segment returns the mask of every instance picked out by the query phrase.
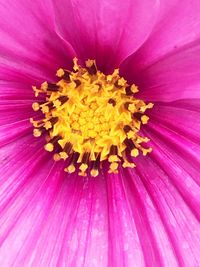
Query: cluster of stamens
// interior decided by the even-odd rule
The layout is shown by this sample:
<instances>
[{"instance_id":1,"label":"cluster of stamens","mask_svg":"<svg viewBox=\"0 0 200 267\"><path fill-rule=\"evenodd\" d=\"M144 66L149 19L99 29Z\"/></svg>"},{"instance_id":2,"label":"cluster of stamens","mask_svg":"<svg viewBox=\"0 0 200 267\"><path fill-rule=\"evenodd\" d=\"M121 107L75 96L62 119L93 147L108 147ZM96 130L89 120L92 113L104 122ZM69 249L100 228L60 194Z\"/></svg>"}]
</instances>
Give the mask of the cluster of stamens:
<instances>
[{"instance_id":1,"label":"cluster of stamens","mask_svg":"<svg viewBox=\"0 0 200 267\"><path fill-rule=\"evenodd\" d=\"M153 107L152 103L147 104L143 101L135 98L133 95L139 91L136 85L129 85L125 79L119 76L119 70L115 69L111 75L106 75L98 70L94 60L90 60L86 61L85 67L79 66L75 57L73 70L69 71L64 69L58 69L57 74L60 80L56 83L52 83L44 82L39 89L33 86L36 98L42 93L45 97L45 101L32 103L33 110L40 112L41 118L37 120L31 119L34 129L33 133L36 138L45 133L47 142L44 148L50 152L54 152L54 160L66 160L66 165L65 172L72 173L77 169L79 169L78 175L86 176L88 171L94 177L98 175L103 163L107 161L109 165L108 173L118 173L119 163L124 167L136 167L131 157L137 157L140 152L144 155L151 152L151 148L144 147L144 143L148 143L149 139L139 135L139 131L142 124L147 124L149 117L144 114L146 110Z\"/></svg>"}]
</instances>

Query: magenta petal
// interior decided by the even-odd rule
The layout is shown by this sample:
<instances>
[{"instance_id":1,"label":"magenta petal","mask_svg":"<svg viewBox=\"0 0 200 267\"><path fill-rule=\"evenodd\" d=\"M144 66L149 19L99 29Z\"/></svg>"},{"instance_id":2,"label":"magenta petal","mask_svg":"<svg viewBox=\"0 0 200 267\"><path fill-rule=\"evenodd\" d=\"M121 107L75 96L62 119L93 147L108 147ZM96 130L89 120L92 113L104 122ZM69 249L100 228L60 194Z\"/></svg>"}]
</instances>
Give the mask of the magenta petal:
<instances>
[{"instance_id":1,"label":"magenta petal","mask_svg":"<svg viewBox=\"0 0 200 267\"><path fill-rule=\"evenodd\" d=\"M54 77L56 69L62 66L68 66L73 56L73 51L71 47L67 42L62 40L55 32L53 18L54 18L52 6L50 0L38 1L40 0L32 1L28 0L16 1L14 2L11 0L6 1L0 0L0 37L1 41L0 48L0 58L1 56L0 64L1 70L0 77L3 81L10 78L5 75L5 68L7 72L11 71L18 72L32 79L38 80L51 79Z\"/></svg>"},{"instance_id":2,"label":"magenta petal","mask_svg":"<svg viewBox=\"0 0 200 267\"><path fill-rule=\"evenodd\" d=\"M78 57L85 61L87 58L96 59L99 67L105 70L110 70L118 66L121 61L138 49L149 35L151 31L155 21L159 7L158 1L154 0L150 1L146 0L141 1L133 0L120 1L116 0L87 1L77 0L58 0L54 2L56 18L57 31L72 45L76 52Z\"/></svg>"},{"instance_id":3,"label":"magenta petal","mask_svg":"<svg viewBox=\"0 0 200 267\"><path fill-rule=\"evenodd\" d=\"M3 146L8 143L14 142L18 139L19 139L25 135L29 134L32 138L32 140L34 139L32 133L32 126L30 123L29 119L28 119L17 122L11 123L10 123L0 126L0 147Z\"/></svg>"},{"instance_id":4,"label":"magenta petal","mask_svg":"<svg viewBox=\"0 0 200 267\"><path fill-rule=\"evenodd\" d=\"M69 176L60 172L63 164L52 164L52 160L48 160L46 152L42 153L41 142L36 146L28 147L29 138L23 138L16 143L19 151L15 151L12 143L4 151L5 157L0 157L0 160L4 159L5 165L1 170L0 219L0 265L5 266L39 266L43 267L50 266L75 266L90 265L119 267L123 266L132 267L133 261L137 267L148 266L149 261L155 267L178 266L194 266L199 264L198 253L199 224L196 218L199 189L188 174L187 187L183 180L179 181L178 176L166 168L166 174L160 167L158 163L147 158L138 163L138 169L133 171L125 170L118 175L109 175L88 180L75 175ZM187 188L190 184L195 187L193 197L196 201L188 207ZM165 159L164 166L169 164L166 155L155 151L161 160ZM184 200L178 190L178 184L182 193L187 194ZM9 169L6 165L9 159ZM176 168L176 172L182 170Z\"/></svg>"},{"instance_id":5,"label":"magenta petal","mask_svg":"<svg viewBox=\"0 0 200 267\"><path fill-rule=\"evenodd\" d=\"M200 99L195 100L191 99L185 100L176 101L172 103L157 103L154 107L149 114L150 118L150 123L153 123L167 127L183 136L187 137L188 139L197 144L200 144Z\"/></svg>"},{"instance_id":6,"label":"magenta petal","mask_svg":"<svg viewBox=\"0 0 200 267\"><path fill-rule=\"evenodd\" d=\"M192 176L174 161L174 157L173 150L164 149L158 139L155 139L154 153L155 156L151 159L142 158L138 166L137 172L140 178L138 182L138 190L141 197L142 194L142 205L141 210L143 210L143 214L148 213L148 219L151 219L149 226L153 231L150 248L153 247L154 255L154 260L147 247L145 251L147 263L151 255L153 266L197 266L200 264L199 255L200 235L199 214L198 210L200 189L195 183ZM141 236L146 244L143 229L150 235L151 232L142 227L141 228ZM189 192L195 185L194 193L191 201ZM158 250L159 254L155 255L156 245ZM132 180L137 180L137 176L133 175ZM159 214L159 218L154 217L153 214ZM134 199L134 193L129 197ZM170 242L166 245L164 245L165 242ZM153 238L156 240L153 243ZM142 183L145 189L144 191Z\"/></svg>"},{"instance_id":7,"label":"magenta petal","mask_svg":"<svg viewBox=\"0 0 200 267\"><path fill-rule=\"evenodd\" d=\"M31 100L32 95L31 92L31 87L29 88L25 86L20 84L16 87L13 83L4 82L5 85L0 85L0 144L0 154L4 155L1 147L11 142L15 145L16 140L28 135L31 137L32 142L37 140L33 136L32 131L33 133L33 128L30 122L30 118L35 118L35 113L32 109L33 100ZM7 85L10 84L11 88ZM16 145L16 151L18 148Z\"/></svg>"},{"instance_id":8,"label":"magenta petal","mask_svg":"<svg viewBox=\"0 0 200 267\"><path fill-rule=\"evenodd\" d=\"M173 101L179 99L200 98L200 89L199 91L200 83L199 73L200 65L200 47L199 40L195 42L190 44L165 57L154 64L135 74L132 68L132 65L128 66L128 60L125 64L127 65L122 66L122 72L126 75L128 79L133 81L139 86L140 90L139 97L148 101Z\"/></svg>"},{"instance_id":9,"label":"magenta petal","mask_svg":"<svg viewBox=\"0 0 200 267\"><path fill-rule=\"evenodd\" d=\"M105 180L99 178L88 181L74 175L70 177L60 171L64 164L52 164L53 160L48 160L45 152L41 153L42 149L40 142L37 146L26 146L31 141L27 138L23 138L15 144L19 146L18 151L14 151L10 144L5 151L5 156L4 161L6 166L8 155L10 165L1 169L0 220L1 229L0 230L0 266L8 266L14 264L18 266L81 266L84 262L88 267L91 262L100 264L100 266L107 266L108 258L104 257L107 253L108 249L107 242L108 238L107 211L107 204ZM13 155L9 155L8 151L13 151Z\"/></svg>"},{"instance_id":10,"label":"magenta petal","mask_svg":"<svg viewBox=\"0 0 200 267\"><path fill-rule=\"evenodd\" d=\"M19 101L12 100L14 101L0 101L0 126L10 123L20 121L31 118L31 117L35 116L35 114L31 107L32 103L32 101L31 100L21 101L17 100Z\"/></svg>"},{"instance_id":11,"label":"magenta petal","mask_svg":"<svg viewBox=\"0 0 200 267\"><path fill-rule=\"evenodd\" d=\"M56 9L56 33L54 32L53 11L50 0L34 0L6 1L0 0L0 36L3 41L0 50L2 54L0 81L0 125L0 266L39 267L57 266L76 267L82 266L95 267L200 267L199 249L200 245L200 181L199 177L200 161L200 101L196 98L200 96L199 91L200 48L196 41L160 59L160 55L167 52L173 43L164 43L164 36L177 35L178 45L188 41L194 35L184 35L189 28L187 23L183 29L183 20L194 24L194 31L198 36L195 20L199 5L194 0L186 2L179 1L180 7L173 15L180 22L181 30L178 36L176 20L165 21L165 15L172 9L171 2L163 1L165 8L161 5L161 26L169 24L174 25L175 29L163 31L163 38L158 36L155 45L161 49L146 61L143 68L139 68L142 64L137 53L136 69L129 70L129 80L136 81L141 90L140 96L149 100L159 101L150 112L150 123L144 127L144 134L150 138L153 151L149 156L136 158L137 168L133 170L120 168L119 174L108 174L103 170L100 176L95 178L80 177L75 174L69 175L62 171L66 163L62 162L55 163L50 155L43 148L45 142L44 138L35 139L31 133L32 127L28 120L33 114L31 107L31 84L45 77L50 79L55 68L62 64L74 54L71 44L83 61L88 57L96 57L101 68L110 69L117 64L141 45L146 39L152 28L157 6L154 1L115 1L81 1L77 0L53 1ZM134 16L129 16L129 3L134 9ZM130 31L135 30L136 35L130 36ZM155 10L146 10L154 4ZM155 62L147 68L146 62ZM157 26L154 32L162 33ZM67 26L67 17L72 23ZM191 17L190 8L195 12ZM181 98L185 100L169 102ZM62 4L62 8L58 9L58 4ZM191 6L196 3L196 10ZM65 45L66 52L61 49ZM158 62L153 61L158 57Z\"/></svg>"},{"instance_id":12,"label":"magenta petal","mask_svg":"<svg viewBox=\"0 0 200 267\"><path fill-rule=\"evenodd\" d=\"M160 167L171 179L171 181L174 185L197 219L200 220L200 214L199 207L200 201L198 197L200 192L200 185L199 174L200 160L197 158L200 152L200 148L199 144L196 144L186 138L179 133L172 130L166 127L155 122L151 124L148 128L148 135L151 139L151 144L153 151L150 156L153 161L157 163ZM147 134L147 131L144 132Z\"/></svg>"},{"instance_id":13,"label":"magenta petal","mask_svg":"<svg viewBox=\"0 0 200 267\"><path fill-rule=\"evenodd\" d=\"M36 145L28 146L31 140L27 138L22 138L15 143L12 143L3 150L4 156L0 156L0 161L4 161L5 166L0 171L1 192L0 197L0 265L4 266L13 264L23 266L82 266L83 262L87 266L121 266L125 262L127 266L132 266L133 261L140 267L144 266L143 254L135 223L133 219L121 176L99 177L92 179L83 179L74 175L70 176L60 172L63 164L52 165L52 160L47 159L40 142ZM118 236L121 241L120 245L117 241Z\"/></svg>"},{"instance_id":14,"label":"magenta petal","mask_svg":"<svg viewBox=\"0 0 200 267\"><path fill-rule=\"evenodd\" d=\"M140 233L138 230L137 220L136 217L140 212L138 203L130 203L129 198L130 190L129 192L130 187L126 188L126 182L128 178L124 172L124 170L120 170L120 175L106 175L107 187L108 213L108 266L132 266L133 261L136 266L140 267L145 266L145 260L143 248L143 245L140 238L141 238ZM131 194L135 194L135 190L131 190Z\"/></svg>"},{"instance_id":15,"label":"magenta petal","mask_svg":"<svg viewBox=\"0 0 200 267\"><path fill-rule=\"evenodd\" d=\"M200 0L182 0L163 0L159 2L161 6L157 23L153 30L151 35L141 48L132 56L132 68L135 74L149 66L153 64L161 59L171 52L175 52L185 45L195 41L200 38L200 21L199 17L200 11Z\"/></svg>"}]
</instances>

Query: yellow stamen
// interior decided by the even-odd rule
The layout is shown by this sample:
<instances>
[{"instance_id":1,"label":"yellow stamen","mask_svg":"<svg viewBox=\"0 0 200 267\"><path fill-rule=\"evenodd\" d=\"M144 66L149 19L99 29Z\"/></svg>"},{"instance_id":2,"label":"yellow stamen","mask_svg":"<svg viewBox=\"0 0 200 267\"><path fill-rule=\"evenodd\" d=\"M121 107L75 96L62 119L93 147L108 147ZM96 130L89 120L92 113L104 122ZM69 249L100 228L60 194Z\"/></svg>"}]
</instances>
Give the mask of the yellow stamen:
<instances>
[{"instance_id":1,"label":"yellow stamen","mask_svg":"<svg viewBox=\"0 0 200 267\"><path fill-rule=\"evenodd\" d=\"M68 156L66 152L60 152L60 157L65 160L69 157Z\"/></svg>"},{"instance_id":2,"label":"yellow stamen","mask_svg":"<svg viewBox=\"0 0 200 267\"><path fill-rule=\"evenodd\" d=\"M83 172L85 172L87 170L88 166L88 165L83 163L84 164L80 164L82 165L78 168Z\"/></svg>"},{"instance_id":3,"label":"yellow stamen","mask_svg":"<svg viewBox=\"0 0 200 267\"><path fill-rule=\"evenodd\" d=\"M49 152L52 152L54 148L54 145L51 143L47 143L45 146L45 150Z\"/></svg>"},{"instance_id":4,"label":"yellow stamen","mask_svg":"<svg viewBox=\"0 0 200 267\"><path fill-rule=\"evenodd\" d=\"M116 155L111 155L113 156L109 156L108 161L110 162L114 162L121 161L119 157Z\"/></svg>"},{"instance_id":5,"label":"yellow stamen","mask_svg":"<svg viewBox=\"0 0 200 267\"><path fill-rule=\"evenodd\" d=\"M144 114L141 118L141 122L144 124L147 124L149 119L149 117L145 115Z\"/></svg>"},{"instance_id":6,"label":"yellow stamen","mask_svg":"<svg viewBox=\"0 0 200 267\"><path fill-rule=\"evenodd\" d=\"M92 169L90 173L92 177L94 177L98 176L99 172L98 170Z\"/></svg>"},{"instance_id":7,"label":"yellow stamen","mask_svg":"<svg viewBox=\"0 0 200 267\"><path fill-rule=\"evenodd\" d=\"M71 173L75 172L75 166L73 165L69 165L68 167L64 169L66 172Z\"/></svg>"},{"instance_id":8,"label":"yellow stamen","mask_svg":"<svg viewBox=\"0 0 200 267\"><path fill-rule=\"evenodd\" d=\"M54 157L53 157L55 161L59 161L61 158L59 154L54 154Z\"/></svg>"},{"instance_id":9,"label":"yellow stamen","mask_svg":"<svg viewBox=\"0 0 200 267\"><path fill-rule=\"evenodd\" d=\"M131 156L133 157L137 157L139 154L139 153L138 149L133 149L131 152Z\"/></svg>"},{"instance_id":10,"label":"yellow stamen","mask_svg":"<svg viewBox=\"0 0 200 267\"><path fill-rule=\"evenodd\" d=\"M45 82L41 84L41 89L45 91L48 89L48 84L49 83Z\"/></svg>"},{"instance_id":11,"label":"yellow stamen","mask_svg":"<svg viewBox=\"0 0 200 267\"><path fill-rule=\"evenodd\" d=\"M133 163L131 163L125 160L122 166L125 168L127 168L128 167L129 168L133 168L137 166Z\"/></svg>"},{"instance_id":12,"label":"yellow stamen","mask_svg":"<svg viewBox=\"0 0 200 267\"><path fill-rule=\"evenodd\" d=\"M75 57L73 70L71 72L60 68L55 75L61 79L55 84L45 81L40 88L32 87L35 93L36 97L41 93L46 97L46 101L42 104L34 102L32 106L34 111L42 113L43 119L38 121L30 120L35 128L33 133L36 138L47 132L45 150L50 152L57 151L54 155L54 160L57 161L61 159L65 160L69 157L69 165L65 168L65 172L72 173L79 168L79 175L86 176L89 168L91 176L95 177L99 175L100 162L108 161L110 165L108 173L117 173L119 164L121 164L124 168L128 167L133 168L136 164L128 161L126 155L138 157L140 150L144 156L151 151L151 148L144 148L142 145L150 140L139 135L139 131L142 125L148 123L149 117L143 113L148 109L153 107L152 103L147 104L142 100L135 98L134 94L138 92L138 88L135 84L129 85L125 79L119 75L119 69L115 69L112 74L106 75L97 69L95 60L87 60L84 67L80 66L77 59Z\"/></svg>"},{"instance_id":13,"label":"yellow stamen","mask_svg":"<svg viewBox=\"0 0 200 267\"><path fill-rule=\"evenodd\" d=\"M42 133L41 132L39 129L34 129L33 132L34 137L40 137Z\"/></svg>"},{"instance_id":14,"label":"yellow stamen","mask_svg":"<svg viewBox=\"0 0 200 267\"><path fill-rule=\"evenodd\" d=\"M61 67L57 72L56 74L58 77L62 77L64 75L64 71Z\"/></svg>"},{"instance_id":15,"label":"yellow stamen","mask_svg":"<svg viewBox=\"0 0 200 267\"><path fill-rule=\"evenodd\" d=\"M133 84L131 87L131 91L134 93L140 92L139 91L137 86Z\"/></svg>"},{"instance_id":16,"label":"yellow stamen","mask_svg":"<svg viewBox=\"0 0 200 267\"><path fill-rule=\"evenodd\" d=\"M111 173L118 173L118 166L119 164L115 162L114 162L110 164L110 168L108 172Z\"/></svg>"}]
</instances>

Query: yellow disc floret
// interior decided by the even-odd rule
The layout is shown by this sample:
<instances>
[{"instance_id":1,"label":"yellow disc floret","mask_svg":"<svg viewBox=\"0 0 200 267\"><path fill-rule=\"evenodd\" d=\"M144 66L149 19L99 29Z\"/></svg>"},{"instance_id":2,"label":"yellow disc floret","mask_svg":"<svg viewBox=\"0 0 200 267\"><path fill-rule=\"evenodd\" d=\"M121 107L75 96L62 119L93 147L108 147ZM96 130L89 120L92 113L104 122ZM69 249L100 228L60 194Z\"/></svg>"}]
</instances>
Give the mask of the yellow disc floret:
<instances>
[{"instance_id":1,"label":"yellow disc floret","mask_svg":"<svg viewBox=\"0 0 200 267\"><path fill-rule=\"evenodd\" d=\"M148 138L141 137L138 133L142 124L147 124L149 117L144 114L146 110L153 107L152 103L147 104L143 101L134 97L138 90L136 85L129 85L126 80L119 75L119 70L115 69L111 75L106 75L98 70L94 60L90 60L86 61L85 67L79 66L75 57L73 70L69 71L64 69L58 69L57 74L59 80L56 84L52 83L44 82L39 89L33 86L36 98L40 93L45 94L46 100L42 103L35 102L32 106L34 111L40 111L42 116L40 120L35 121L31 118L31 122L35 128L33 132L35 137L40 137L43 133L47 133L45 149L50 152L54 151L54 160L57 161L61 159L67 160L67 165L65 171L71 173L79 168L79 175L85 176L88 170L92 176L96 177L99 173L101 162L107 161L109 164L109 173L118 173L119 163L124 167L135 167L134 163L130 161L130 157L137 157L141 151L145 156L152 148L144 148L142 144L148 142Z\"/></svg>"}]
</instances>

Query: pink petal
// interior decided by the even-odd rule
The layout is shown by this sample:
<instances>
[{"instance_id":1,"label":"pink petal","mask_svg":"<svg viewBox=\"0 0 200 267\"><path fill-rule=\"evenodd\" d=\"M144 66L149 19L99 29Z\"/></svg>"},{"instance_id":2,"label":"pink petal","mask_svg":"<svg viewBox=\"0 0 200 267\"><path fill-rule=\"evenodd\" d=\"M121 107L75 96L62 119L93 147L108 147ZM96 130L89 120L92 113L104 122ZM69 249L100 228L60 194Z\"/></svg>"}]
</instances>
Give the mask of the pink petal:
<instances>
[{"instance_id":1,"label":"pink petal","mask_svg":"<svg viewBox=\"0 0 200 267\"><path fill-rule=\"evenodd\" d=\"M89 58L96 59L99 67L105 70L111 70L117 67L121 61L138 49L146 39L150 33L154 24L159 6L158 1L154 0L150 1L144 0L143 1L133 0L122 1L113 0L91 1L88 5L88 1L76 0L58 0L54 2L56 17L57 30L65 40L66 40L72 45L75 50L77 55L80 59L85 60Z\"/></svg>"},{"instance_id":2,"label":"pink petal","mask_svg":"<svg viewBox=\"0 0 200 267\"><path fill-rule=\"evenodd\" d=\"M1 174L0 221L0 241L1 245L0 252L0 265L4 266L14 264L24 266L48 266L52 265L81 266L83 262L95 264L97 262L103 266L107 266L107 258L101 256L107 254L107 246L105 246L107 239L107 210L101 207L106 207L107 203L105 185L105 180L99 178L88 181L64 174L60 170L64 166L59 164L52 165L52 160L48 160L41 151L42 147L38 149L41 144L31 147L27 145L30 140L23 138L15 144L19 146L18 151L14 151L8 146L4 156L8 157L8 151L13 151L14 154L9 158L10 170L7 166L1 170ZM12 163L15 171L13 174ZM6 165L6 158L3 159ZM17 161L19 166L16 168Z\"/></svg>"},{"instance_id":3,"label":"pink petal","mask_svg":"<svg viewBox=\"0 0 200 267\"><path fill-rule=\"evenodd\" d=\"M198 212L199 202L198 197L200 193L200 189L195 183L189 173L185 172L181 166L175 161L173 151L169 152L167 148L163 150L159 139L155 138L154 155L157 154L157 160L155 160L156 155L152 160L144 158L138 164L137 172L140 178L138 182L137 175L132 175L132 181L136 180L137 188L142 199L141 216L147 212L147 216L152 233L152 239L150 242L152 248L151 252L147 247L144 251L148 263L150 258L150 262L153 262L153 266L198 266L200 263L199 258L200 230ZM195 186L192 197L196 201L193 203L189 199L190 191L193 187L194 184ZM149 232L143 234L144 227L141 226L141 236L143 239L145 244L146 237ZM155 255L156 244L163 263L158 262L159 257ZM131 199L134 199L134 193L129 195ZM159 214L157 219L154 214ZM155 241L153 242L153 237Z\"/></svg>"},{"instance_id":4,"label":"pink petal","mask_svg":"<svg viewBox=\"0 0 200 267\"><path fill-rule=\"evenodd\" d=\"M197 219L199 202L199 188L190 173L185 170L180 160L174 161L174 151L161 144L161 140L157 138L154 147L154 154L150 157L138 159L138 168L134 171L128 170L120 170L120 175L108 175L92 179L84 179L75 175L69 176L60 172L64 165L59 163L53 164L53 160L48 160L48 154L43 152L42 143L40 142L30 147L30 139L27 137L7 146L3 151L5 156L0 161L4 160L4 166L1 170L0 219L0 265L5 266L17 265L24 266L83 266L132 266L133 262L138 267L148 266L150 262L154 267L181 266L199 266L198 247L200 238L199 223ZM152 138L154 132L149 132ZM174 169L170 168L173 163ZM9 160L9 167L6 165ZM13 149L18 146L18 150ZM183 176L179 176L182 171Z\"/></svg>"},{"instance_id":5,"label":"pink petal","mask_svg":"<svg viewBox=\"0 0 200 267\"><path fill-rule=\"evenodd\" d=\"M0 0L0 40L1 38L0 53L1 59L0 66L3 71L0 75L0 79L13 79L12 75L6 76L5 70L16 73L17 72L24 76L28 77L31 79L37 80L52 79L55 75L55 70L62 66L69 66L73 55L73 51L71 47L67 42L62 40L54 31L53 12L51 1L47 0L41 1L37 0L33 2L29 0L15 1L10 0L6 1Z\"/></svg>"},{"instance_id":6,"label":"pink petal","mask_svg":"<svg viewBox=\"0 0 200 267\"><path fill-rule=\"evenodd\" d=\"M127 76L128 80L132 80L139 86L140 92L138 95L139 97L148 101L173 101L179 99L200 98L200 90L198 89L200 86L200 77L199 79L200 71L200 48L199 41L190 44L165 57L154 64L135 74L132 71L131 64L129 67L128 62L126 66L122 67L122 72ZM128 73L124 72L128 69Z\"/></svg>"},{"instance_id":7,"label":"pink petal","mask_svg":"<svg viewBox=\"0 0 200 267\"><path fill-rule=\"evenodd\" d=\"M193 142L200 145L200 99L195 100L191 99L189 100L184 100L176 101L172 103L157 103L154 107L149 113L150 118L150 123L152 123L165 126L181 135L186 137Z\"/></svg>"},{"instance_id":8,"label":"pink petal","mask_svg":"<svg viewBox=\"0 0 200 267\"><path fill-rule=\"evenodd\" d=\"M156 25L153 30L149 38L139 50L131 57L129 65L131 64L133 73L138 73L145 69L169 54L173 52L174 53L182 47L199 39L200 37L200 22L199 18L200 10L200 0L181 1L183 0L161 0L160 3L160 10L158 19Z\"/></svg>"},{"instance_id":9,"label":"pink petal","mask_svg":"<svg viewBox=\"0 0 200 267\"><path fill-rule=\"evenodd\" d=\"M30 104L30 100L32 103L35 99L34 94L32 89L32 85L37 83L33 80L29 80L27 83L23 82L11 81L4 81L0 83L0 98L3 104L3 101L11 101L10 103L12 103L12 101L18 100L22 101L25 100ZM9 77L9 78L14 80L15 78L12 76ZM12 72L13 71L9 72L12 73ZM13 73L14 75L14 70Z\"/></svg>"},{"instance_id":10,"label":"pink petal","mask_svg":"<svg viewBox=\"0 0 200 267\"><path fill-rule=\"evenodd\" d=\"M106 179L107 181L108 219L108 266L132 266L134 261L135 266L145 266L145 261L143 249L143 244L140 238L140 233L138 230L138 226L135 217L137 216L133 216L132 210L134 210L134 213L139 213L138 209L133 204L129 202L129 187L128 190L125 186L127 178L124 175L124 170L120 170L120 175L107 175Z\"/></svg>"},{"instance_id":11,"label":"pink petal","mask_svg":"<svg viewBox=\"0 0 200 267\"><path fill-rule=\"evenodd\" d=\"M2 100L0 108L0 147L0 260L0 266L109 266L117 267L134 265L138 267L151 266L160 267L177 266L199 266L200 228L199 223L200 217L199 204L200 187L199 174L200 163L199 128L199 101L194 99L178 101L170 103L157 103L150 113L151 120L144 130L145 134L151 138L152 153L145 158L141 157L137 159L137 168L133 170L120 170L119 175L108 175L103 172L101 176L94 179L82 178L75 175L68 175L61 171L65 163L54 163L51 156L43 150L44 138L36 139L30 134L31 128L27 118L33 114L29 106L32 97L28 90L35 79L39 82L42 77L51 77L52 69L48 69L47 59L42 59L41 66L35 65L31 68L25 68L30 64L37 61L42 54L35 52L34 57L29 57L28 48L21 50L26 62L21 69L22 56L17 62L19 52L24 43L23 36L25 36L22 31L15 45L2 50L8 58L0 65L5 67L0 77L6 81L1 88L0 96ZM195 54L197 59L199 50L192 46L184 53L172 54L168 61L163 60L161 65L155 63L155 73L164 83L166 91L162 92L162 86L157 93L161 94L161 98L156 97L156 92L149 91L153 96L155 100L176 100L181 91L181 87L186 88L181 97L189 98L189 89L181 78L183 72L188 74L184 77L191 86L192 97L200 96L193 90L198 84L197 74L198 61L191 61ZM5 15L6 11L12 13L14 22L18 16L6 7L12 5L27 11L27 20L37 12L42 11L37 6L39 2L22 1L19 3L7 2L0 1L0 15ZM173 93L167 86L176 81L169 69L176 61L177 92ZM149 83L155 84L154 78L149 77L153 67L143 72ZM45 0L40 4L51 13L50 3ZM120 51L118 60L130 52L129 48ZM169 84L165 75L158 71L162 65L169 78ZM45 28L53 22L47 15ZM146 90L145 83L141 82L144 98ZM35 51L35 44L30 43L30 50ZM29 24L22 26L22 18L20 28L27 29ZM32 11L28 13L28 7L32 2ZM105 57L110 49L105 48L105 54L100 50ZM56 64L63 61L50 58ZM5 43L10 44L9 37L4 33L7 38ZM4 27L9 24L9 20L5 19ZM16 55L14 65L11 58ZM23 80L20 86L19 77ZM97 51L91 50L91 55ZM16 29L11 27L14 34ZM39 16L43 21L43 16Z\"/></svg>"},{"instance_id":12,"label":"pink petal","mask_svg":"<svg viewBox=\"0 0 200 267\"><path fill-rule=\"evenodd\" d=\"M30 134L32 138L33 140L34 138L32 134L33 128L31 123L30 122L30 118L34 118L35 114L31 107L33 101L29 100L23 101L25 100L9 100L11 99L7 100L0 101L0 147L8 143L13 142L18 139L25 135Z\"/></svg>"},{"instance_id":13,"label":"pink petal","mask_svg":"<svg viewBox=\"0 0 200 267\"><path fill-rule=\"evenodd\" d=\"M0 126L10 123L12 123L23 120L28 119L34 116L35 116L35 112L33 111L31 107L33 102L32 100L25 100L27 101L21 100L14 100L12 101L0 101Z\"/></svg>"},{"instance_id":14,"label":"pink petal","mask_svg":"<svg viewBox=\"0 0 200 267\"><path fill-rule=\"evenodd\" d=\"M34 138L32 134L32 126L30 123L29 119L25 119L25 120L18 121L13 123L7 124L0 126L0 147L3 146L8 143L14 142L18 139L28 134L31 135L32 139Z\"/></svg>"}]
</instances>

